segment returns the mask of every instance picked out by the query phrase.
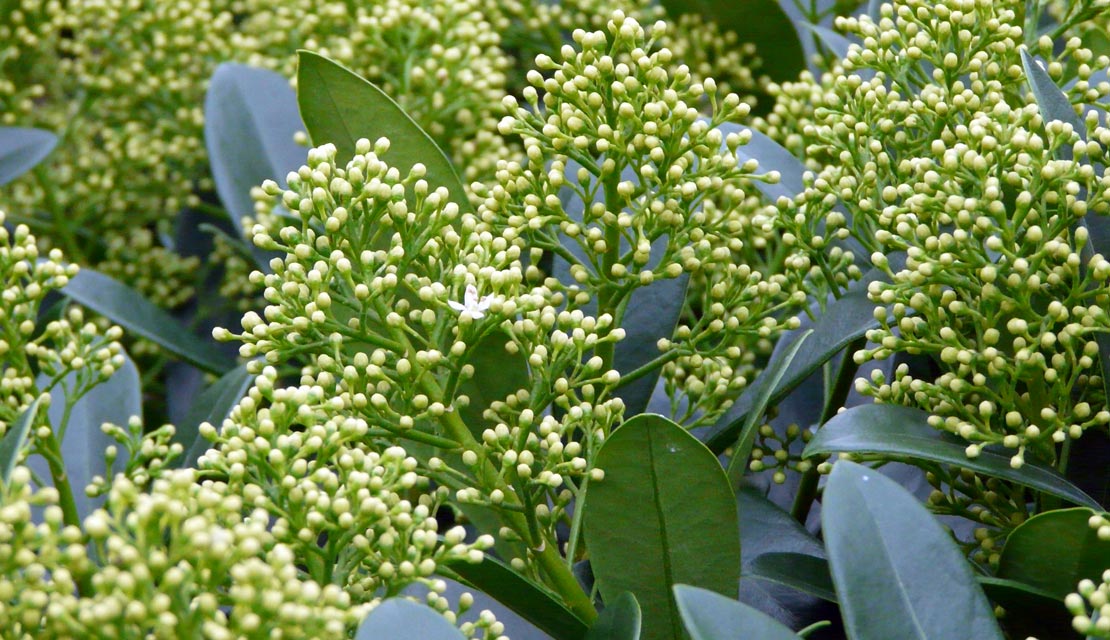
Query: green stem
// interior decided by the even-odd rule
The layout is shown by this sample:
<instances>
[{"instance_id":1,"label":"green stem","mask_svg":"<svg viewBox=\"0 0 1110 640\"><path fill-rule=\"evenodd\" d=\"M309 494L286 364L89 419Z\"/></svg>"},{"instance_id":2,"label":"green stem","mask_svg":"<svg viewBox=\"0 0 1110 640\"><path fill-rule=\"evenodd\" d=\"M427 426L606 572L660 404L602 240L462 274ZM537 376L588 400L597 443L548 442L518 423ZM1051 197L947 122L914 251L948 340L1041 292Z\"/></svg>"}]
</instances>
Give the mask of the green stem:
<instances>
[{"instance_id":1,"label":"green stem","mask_svg":"<svg viewBox=\"0 0 1110 640\"><path fill-rule=\"evenodd\" d=\"M81 528L81 520L77 509L73 491L66 472L60 446L52 427L43 442L47 455L44 456L48 463L54 486L59 496L59 505L62 509L64 525ZM92 595L92 586L90 577L86 575L80 578L78 582L79 595Z\"/></svg>"}]
</instances>

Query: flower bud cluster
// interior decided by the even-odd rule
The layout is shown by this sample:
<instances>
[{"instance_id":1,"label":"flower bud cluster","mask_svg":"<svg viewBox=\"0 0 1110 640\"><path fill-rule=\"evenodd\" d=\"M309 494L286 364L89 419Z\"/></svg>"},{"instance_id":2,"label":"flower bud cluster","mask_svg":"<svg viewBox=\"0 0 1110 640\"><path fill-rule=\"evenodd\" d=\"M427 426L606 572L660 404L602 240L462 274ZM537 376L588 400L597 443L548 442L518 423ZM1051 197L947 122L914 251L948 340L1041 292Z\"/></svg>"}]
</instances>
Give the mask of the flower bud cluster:
<instances>
[{"instance_id":1,"label":"flower bud cluster","mask_svg":"<svg viewBox=\"0 0 1110 640\"><path fill-rule=\"evenodd\" d=\"M1030 516L1023 487L962 469L941 465L937 465L926 473L926 480L932 488L927 503L931 510L939 515L952 515L983 525L975 529L971 540L960 542L970 558L987 566L997 567L1000 559L1000 553L1010 532Z\"/></svg>"},{"instance_id":2,"label":"flower bud cluster","mask_svg":"<svg viewBox=\"0 0 1110 640\"><path fill-rule=\"evenodd\" d=\"M765 239L763 226L750 224L753 202L743 190L758 168L754 162L740 164L735 153L751 134L721 132L720 123L746 115L750 109L734 93L721 96L713 79L695 82L687 66L674 64L672 51L655 45L667 32L663 22L646 31L636 20L616 11L603 31L574 31L576 46L564 45L557 59L541 54L523 92L527 107L505 98L512 114L501 121L500 131L522 137L528 161L499 163L496 185L480 191L482 221L519 231L526 238L536 264L548 252L569 263L569 278L563 283L571 306L599 303L601 312L613 311L632 291L664 279L690 277L702 299L695 321L679 326L664 346L682 361L667 369L672 390L684 393L696 409L715 410L747 382L737 372L744 348L756 339L772 337L789 323L780 311L803 300L792 296L801 274L767 275L738 259L749 238ZM710 119L702 118L696 106L706 101L714 111Z\"/></svg>"},{"instance_id":3,"label":"flower bud cluster","mask_svg":"<svg viewBox=\"0 0 1110 640\"><path fill-rule=\"evenodd\" d=\"M812 438L813 432L796 424L791 424L779 434L769 423L759 427L756 439L756 446L752 449L749 467L752 472L771 472L772 483L782 484L787 480L786 471L794 471L805 474L813 465L812 461L802 459L800 451Z\"/></svg>"},{"instance_id":4,"label":"flower bud cluster","mask_svg":"<svg viewBox=\"0 0 1110 640\"><path fill-rule=\"evenodd\" d=\"M111 342L118 339L118 334L105 345L94 327L82 326L84 320L71 314L80 312L72 309L68 318L51 323L50 335L40 332L39 319L42 304L48 293L65 286L77 273L77 265L65 265L60 251L52 250L45 256L41 256L34 236L26 225L17 225L11 230L4 225L6 215L0 210L0 432L5 431L7 427L38 395L35 379L39 367L46 366L55 374L64 375L64 371L83 368L86 363L98 363L103 366L113 367L112 361L118 352L118 344L112 349Z\"/></svg>"},{"instance_id":5,"label":"flower bud cluster","mask_svg":"<svg viewBox=\"0 0 1110 640\"><path fill-rule=\"evenodd\" d=\"M462 526L440 532L435 514L450 490L431 486L418 461L401 447L390 443L390 432L371 426L330 389L314 386L275 388L276 370L266 367L248 394L224 422L218 433L211 424L202 424L201 433L214 443L198 462L203 475L220 479L203 481L203 486L222 495L243 495L247 504L272 515L271 535L307 562L308 574L319 582L339 585L358 602L372 602L380 592L395 593L408 584L430 580L440 564L453 561L479 562L493 541L488 535L468 543Z\"/></svg>"},{"instance_id":6,"label":"flower bud cluster","mask_svg":"<svg viewBox=\"0 0 1110 640\"><path fill-rule=\"evenodd\" d=\"M1110 213L1104 193L1110 182L1096 173L1110 134L1091 119L1082 133L1062 122L1046 122L1030 95L1018 51L1023 38L1020 3L952 0L938 4L907 0L885 5L878 23L867 17L841 19L837 25L862 41L817 84L812 81L781 89L783 99L770 122L779 138L793 126L792 143L821 164L801 195L780 201L780 224L797 260L834 272L843 267L827 248L833 239L852 240L863 248L855 257L886 273L886 280L873 283L869 290L881 328L866 335L875 346L856 353L857 363L902 355L931 357L941 367L938 375L915 376L904 363L888 378L876 369L871 380L857 380L857 390L881 401L921 407L933 414L933 425L966 439L972 458L986 445L999 444L1012 450L1014 468L1022 466L1027 453L1054 461L1056 444L1110 422L1099 373L1097 336L1110 330L1110 320L1101 301L1108 297L1106 259L1090 249L1085 217ZM1087 79L1099 61L1073 41L1068 48ZM1049 73L1061 74L1059 61L1050 61ZM1072 94L1085 96L1085 85ZM904 267L893 257L905 255Z\"/></svg>"}]
</instances>

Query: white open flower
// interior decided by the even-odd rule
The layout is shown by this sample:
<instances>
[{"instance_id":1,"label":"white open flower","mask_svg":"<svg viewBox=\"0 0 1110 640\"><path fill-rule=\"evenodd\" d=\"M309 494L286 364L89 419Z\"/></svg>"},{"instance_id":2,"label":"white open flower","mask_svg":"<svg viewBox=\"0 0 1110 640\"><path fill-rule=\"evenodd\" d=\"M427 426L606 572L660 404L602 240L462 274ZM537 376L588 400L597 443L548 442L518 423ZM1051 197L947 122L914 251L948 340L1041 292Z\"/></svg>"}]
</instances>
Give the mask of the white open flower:
<instances>
[{"instance_id":1,"label":"white open flower","mask_svg":"<svg viewBox=\"0 0 1110 640\"><path fill-rule=\"evenodd\" d=\"M464 297L464 301L461 303L451 300L448 301L448 305L453 309L461 313L468 313L472 318L477 319L484 317L485 311L489 309L491 296L478 296L477 288L472 284L466 286Z\"/></svg>"}]
</instances>

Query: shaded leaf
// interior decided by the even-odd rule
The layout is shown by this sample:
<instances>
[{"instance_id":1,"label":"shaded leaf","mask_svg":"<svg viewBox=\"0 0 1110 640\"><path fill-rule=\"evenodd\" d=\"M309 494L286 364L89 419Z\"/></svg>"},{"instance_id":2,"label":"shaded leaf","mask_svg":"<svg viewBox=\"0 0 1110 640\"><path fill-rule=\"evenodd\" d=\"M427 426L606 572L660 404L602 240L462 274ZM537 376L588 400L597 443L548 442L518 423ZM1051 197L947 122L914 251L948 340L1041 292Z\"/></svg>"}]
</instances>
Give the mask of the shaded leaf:
<instances>
[{"instance_id":1,"label":"shaded leaf","mask_svg":"<svg viewBox=\"0 0 1110 640\"><path fill-rule=\"evenodd\" d=\"M846 59L852 42L846 37L826 27L805 22L799 22L800 26L812 32L819 40L824 47L828 49L833 56L841 60Z\"/></svg>"},{"instance_id":2,"label":"shaded leaf","mask_svg":"<svg viewBox=\"0 0 1110 640\"><path fill-rule=\"evenodd\" d=\"M793 340L782 357L774 360L760 377L760 387L755 393L752 408L748 413L729 462L727 472L731 486L737 489L747 468L748 462L754 443L759 423L769 405L771 396L780 383L786 371L807 339L812 335L814 329L809 329Z\"/></svg>"},{"instance_id":3,"label":"shaded leaf","mask_svg":"<svg viewBox=\"0 0 1110 640\"><path fill-rule=\"evenodd\" d=\"M805 348L789 364L767 401L774 406L799 385L812 373L851 343L880 325L874 316L876 304L868 299L867 288L871 282L888 280L884 271L872 269L842 297L830 303L813 324L813 333L809 338ZM758 390L762 384L759 380L776 366L775 358L784 358L789 351L785 349L777 352L765 370L740 397L711 430L706 439L706 443L712 451L719 454L734 443L747 415L755 405ZM892 270L897 271L904 262L905 254L892 254L887 257Z\"/></svg>"},{"instance_id":4,"label":"shaded leaf","mask_svg":"<svg viewBox=\"0 0 1110 640\"><path fill-rule=\"evenodd\" d=\"M614 367L623 374L627 374L647 364L660 355L657 345L660 338L671 338L680 318L689 281L689 274L683 273L679 278L658 280L647 286L640 287L632 292L621 323L626 333L625 338L616 344L614 352ZM618 387L614 394L625 402L625 415L635 415L646 410L662 370L660 366L649 374Z\"/></svg>"},{"instance_id":5,"label":"shaded leaf","mask_svg":"<svg viewBox=\"0 0 1110 640\"><path fill-rule=\"evenodd\" d=\"M132 335L146 338L193 365L212 373L222 373L235 365L211 343L196 336L167 313L134 290L108 276L87 268L82 268L76 277L72 278L62 290L64 294L86 307L128 330Z\"/></svg>"},{"instance_id":6,"label":"shaded leaf","mask_svg":"<svg viewBox=\"0 0 1110 640\"><path fill-rule=\"evenodd\" d=\"M1029 53L1027 49L1022 48L1020 53L1026 77L1041 113L1045 121L1057 120L1071 125L1081 138L1085 137L1086 127L1070 101L1048 74ZM1066 159L1071 159L1072 153L1070 145L1065 145L1061 150Z\"/></svg>"},{"instance_id":7,"label":"shaded leaf","mask_svg":"<svg viewBox=\"0 0 1110 640\"><path fill-rule=\"evenodd\" d=\"M204 105L206 145L213 178L220 198L240 236L246 235L242 223L243 216L254 216L254 202L249 192L268 178L284 184L287 173L297 170L305 161L306 150L294 142L294 135L303 128L299 115L296 95L285 77L272 71L234 63L222 63L216 70L210 81Z\"/></svg>"},{"instance_id":8,"label":"shaded leaf","mask_svg":"<svg viewBox=\"0 0 1110 640\"><path fill-rule=\"evenodd\" d=\"M1069 482L1051 467L1029 459L1019 470L1010 467L1010 454L999 452L990 447L984 448L976 458L967 458L965 451L968 443L954 435L937 430L927 423L929 414L919 409L894 405L873 404L851 408L835 416L816 433L804 452L804 457L820 454L845 453L879 454L914 460L926 460L960 467L1009 481L1063 498L1080 505L1098 507L1097 502Z\"/></svg>"},{"instance_id":9,"label":"shaded leaf","mask_svg":"<svg viewBox=\"0 0 1110 640\"><path fill-rule=\"evenodd\" d=\"M596 465L606 473L603 481L591 483L584 505L585 538L602 596L611 601L627 590L634 594L644 613L643 638L659 640L682 637L682 624L670 589L676 584L690 584L735 596L740 568L740 541L734 498L725 474L715 456L682 427L658 415L643 414L627 421L609 437L598 453Z\"/></svg>"},{"instance_id":10,"label":"shaded leaf","mask_svg":"<svg viewBox=\"0 0 1110 640\"><path fill-rule=\"evenodd\" d=\"M429 607L401 598L393 598L384 601L371 611L357 629L354 640L464 640L462 633L437 612Z\"/></svg>"},{"instance_id":11,"label":"shaded leaf","mask_svg":"<svg viewBox=\"0 0 1110 640\"><path fill-rule=\"evenodd\" d=\"M723 133L750 131L751 138L748 144L740 146L735 153L741 163L754 159L758 164L757 172L761 173L775 171L779 173L779 180L775 184L754 179L751 184L763 194L769 202L775 203L781 196L791 200L805 190L804 175L806 168L802 162L778 143L764 134L754 129L732 123L723 123L720 127Z\"/></svg>"},{"instance_id":12,"label":"shaded leaf","mask_svg":"<svg viewBox=\"0 0 1110 640\"><path fill-rule=\"evenodd\" d=\"M762 640L797 640L798 636L790 629L758 610L709 590L682 585L675 585L674 592L685 628L693 640L739 640L748 638Z\"/></svg>"},{"instance_id":13,"label":"shaded leaf","mask_svg":"<svg viewBox=\"0 0 1110 640\"><path fill-rule=\"evenodd\" d=\"M1100 540L1096 529L1090 527L1088 521L1096 512L1086 508L1074 508L1046 512L1036 515L1020 525L1009 535L999 560L998 577L1023 583L1061 599L1075 590L1079 581L1086 578L1099 582L1102 572L1110 568L1110 540Z\"/></svg>"},{"instance_id":14,"label":"shaded leaf","mask_svg":"<svg viewBox=\"0 0 1110 640\"><path fill-rule=\"evenodd\" d=\"M829 570L828 562L823 558L801 553L769 553L756 557L744 575L755 577L791 587L803 592L830 602L837 602L835 590Z\"/></svg>"},{"instance_id":15,"label":"shaded leaf","mask_svg":"<svg viewBox=\"0 0 1110 640\"><path fill-rule=\"evenodd\" d=\"M831 571L848 635L855 640L877 640L974 638L984 640L1003 638L990 605L959 548L936 519L914 497L890 479L869 468L844 460L836 462L824 492L822 522Z\"/></svg>"},{"instance_id":16,"label":"shaded leaf","mask_svg":"<svg viewBox=\"0 0 1110 640\"><path fill-rule=\"evenodd\" d=\"M587 625L562 603L558 596L515 571L500 561L487 554L481 563L453 562L447 566L466 583L490 596L542 630L558 639L582 638L588 629Z\"/></svg>"},{"instance_id":17,"label":"shaded leaf","mask_svg":"<svg viewBox=\"0 0 1110 640\"><path fill-rule=\"evenodd\" d=\"M12 127L0 127L0 186L8 183L27 172L48 156L57 145L58 139L53 133L39 129Z\"/></svg>"},{"instance_id":18,"label":"shaded leaf","mask_svg":"<svg viewBox=\"0 0 1110 640\"><path fill-rule=\"evenodd\" d=\"M529 372L527 360L523 352L510 353L504 348L509 339L503 330L494 330L484 336L475 344L469 348L461 364L471 364L474 368L474 374L471 378L461 381L458 386L458 393L467 395L471 401L468 405L459 409L459 414L474 436L480 441L484 430L494 426L496 422L485 419L482 414L495 401L503 401L509 396L528 384Z\"/></svg>"},{"instance_id":19,"label":"shaded leaf","mask_svg":"<svg viewBox=\"0 0 1110 640\"><path fill-rule=\"evenodd\" d=\"M208 422L218 429L222 426L223 421L248 391L253 383L255 376L247 372L247 365L244 363L232 369L202 392L190 408L184 420L178 425L171 443L180 443L186 449L179 462L180 467L192 467L208 448L208 441L199 434L199 428L202 423Z\"/></svg>"},{"instance_id":20,"label":"shaded leaf","mask_svg":"<svg viewBox=\"0 0 1110 640\"><path fill-rule=\"evenodd\" d=\"M638 603L633 595L629 592L624 592L615 601L608 603L583 640L639 640L641 632L641 611Z\"/></svg>"},{"instance_id":21,"label":"shaded leaf","mask_svg":"<svg viewBox=\"0 0 1110 640\"><path fill-rule=\"evenodd\" d=\"M1049 593L1016 581L987 576L978 576L978 580L987 596L994 604L1003 608L1005 612L1000 621L1003 627L1015 638L1035 637L1040 638L1069 638L1075 634L1071 623L1072 617L1062 601Z\"/></svg>"},{"instance_id":22,"label":"shaded leaf","mask_svg":"<svg viewBox=\"0 0 1110 640\"><path fill-rule=\"evenodd\" d=\"M19 460L22 449L26 444L31 427L34 423L41 404L41 395L12 423L8 425L8 429L0 440L0 484L7 485L10 481L12 473Z\"/></svg>"},{"instance_id":23,"label":"shaded leaf","mask_svg":"<svg viewBox=\"0 0 1110 640\"><path fill-rule=\"evenodd\" d=\"M462 212L471 208L461 181L449 159L426 132L392 99L377 87L341 65L323 56L303 50L298 52L297 98L302 118L315 145L334 143L338 150L337 162L345 163L353 157L357 140L365 137L372 142L381 137L389 137L391 144L387 162L405 175L414 164L421 163L427 168L425 178L431 191L441 186L447 188Z\"/></svg>"},{"instance_id":24,"label":"shaded leaf","mask_svg":"<svg viewBox=\"0 0 1110 640\"><path fill-rule=\"evenodd\" d=\"M734 31L740 43L750 42L756 46L757 54L764 62L759 71L777 82L793 81L806 66L803 48L791 20L779 3L773 0L745 0L741 2L724 2L717 0L663 0L662 4L673 19L685 14L697 14L710 21L716 22L723 31Z\"/></svg>"}]
</instances>

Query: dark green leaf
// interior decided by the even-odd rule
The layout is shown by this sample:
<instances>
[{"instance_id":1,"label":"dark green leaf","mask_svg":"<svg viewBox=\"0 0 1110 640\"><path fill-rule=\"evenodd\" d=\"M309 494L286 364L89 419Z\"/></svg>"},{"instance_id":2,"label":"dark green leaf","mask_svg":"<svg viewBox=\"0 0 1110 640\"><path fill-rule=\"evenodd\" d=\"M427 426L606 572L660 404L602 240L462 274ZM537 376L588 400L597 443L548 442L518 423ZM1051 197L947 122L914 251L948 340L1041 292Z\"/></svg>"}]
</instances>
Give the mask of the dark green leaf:
<instances>
[{"instance_id":1,"label":"dark green leaf","mask_svg":"<svg viewBox=\"0 0 1110 640\"><path fill-rule=\"evenodd\" d=\"M641 611L638 603L633 595L629 592L624 592L615 601L608 603L586 635L584 640L639 640L641 632Z\"/></svg>"},{"instance_id":2,"label":"dark green leaf","mask_svg":"<svg viewBox=\"0 0 1110 640\"><path fill-rule=\"evenodd\" d=\"M627 421L609 437L597 455L596 466L606 471L604 481L591 483L584 505L585 536L593 570L605 600L612 600L625 591L632 592L644 611L643 637L647 640L681 638L683 628L670 588L681 583L699 586L736 597L740 567L740 547L735 500L724 472L714 455L680 426L658 415L642 414Z\"/></svg>"},{"instance_id":3,"label":"dark green leaf","mask_svg":"<svg viewBox=\"0 0 1110 640\"><path fill-rule=\"evenodd\" d=\"M1071 621L1072 617L1061 600L1046 592L1016 581L986 576L978 576L978 580L989 599L996 605L1004 608L1004 613L1000 620L1002 626L1010 632L1010 637L1017 638L1035 637L1040 638L1067 638L1075 636Z\"/></svg>"},{"instance_id":4,"label":"dark green leaf","mask_svg":"<svg viewBox=\"0 0 1110 640\"><path fill-rule=\"evenodd\" d=\"M560 640L582 638L587 630L587 625L565 606L557 595L528 579L488 554L481 563L454 562L449 565L450 569L468 584L492 597L545 632Z\"/></svg>"},{"instance_id":5,"label":"dark green leaf","mask_svg":"<svg viewBox=\"0 0 1110 640\"><path fill-rule=\"evenodd\" d=\"M650 285L640 287L633 291L621 321L621 327L625 329L627 335L615 346L614 367L623 374L627 374L647 364L660 355L657 345L660 338L671 338L682 312L690 275L684 273L677 278L657 280ZM661 367L635 381L621 385L614 394L623 400L626 406L625 415L635 415L645 411L660 375Z\"/></svg>"},{"instance_id":6,"label":"dark green leaf","mask_svg":"<svg viewBox=\"0 0 1110 640\"><path fill-rule=\"evenodd\" d=\"M753 608L709 590L683 585L675 585L674 592L685 628L693 640L799 640L794 632L769 616Z\"/></svg>"},{"instance_id":7,"label":"dark green leaf","mask_svg":"<svg viewBox=\"0 0 1110 640\"><path fill-rule=\"evenodd\" d=\"M432 190L442 186L448 189L454 202L464 211L471 209L463 185L449 159L424 130L404 112L398 104L376 86L328 58L303 50L298 52L297 96L301 115L314 144L334 143L338 150L338 161L344 163L353 157L357 139L366 138L372 142L381 137L389 137L391 144L386 161L404 175L415 163L423 163L426 168L425 179Z\"/></svg>"},{"instance_id":8,"label":"dark green leaf","mask_svg":"<svg viewBox=\"0 0 1110 640\"><path fill-rule=\"evenodd\" d=\"M375 608L371 612L360 625L355 635L355 640L464 640L462 633L437 612L429 607L401 598L393 598L384 601Z\"/></svg>"},{"instance_id":9,"label":"dark green leaf","mask_svg":"<svg viewBox=\"0 0 1110 640\"><path fill-rule=\"evenodd\" d=\"M19 459L21 452L27 441L28 435L39 410L41 402L41 397L33 402L8 428L0 442L0 484L7 485L10 481L12 473Z\"/></svg>"},{"instance_id":10,"label":"dark green leaf","mask_svg":"<svg viewBox=\"0 0 1110 640\"><path fill-rule=\"evenodd\" d=\"M495 330L480 339L477 343L469 348L462 364L471 364L474 368L474 376L460 382L458 392L469 397L470 403L459 410L459 414L479 442L484 430L497 424L483 417L483 412L495 401L503 401L509 396L528 384L529 370L525 355L521 351L511 355L504 347L510 338L502 330Z\"/></svg>"},{"instance_id":11,"label":"dark green leaf","mask_svg":"<svg viewBox=\"0 0 1110 640\"><path fill-rule=\"evenodd\" d=\"M1010 534L1002 551L997 576L1026 584L1061 599L1075 590L1079 581L1086 578L1099 582L1102 572L1110 568L1110 540L1100 540L1096 529L1090 527L1088 521L1096 512L1085 508L1075 508L1047 512L1036 515L1020 525Z\"/></svg>"},{"instance_id":12,"label":"dark green leaf","mask_svg":"<svg viewBox=\"0 0 1110 640\"><path fill-rule=\"evenodd\" d=\"M779 385L786 371L807 339L812 335L814 329L809 329L797 337L787 348L784 354L769 365L764 374L760 376L760 387L755 393L754 402L742 428L728 465L727 473L731 487L738 488L748 465L748 459L751 453L759 424L770 402L771 395Z\"/></svg>"},{"instance_id":13,"label":"dark green leaf","mask_svg":"<svg viewBox=\"0 0 1110 640\"><path fill-rule=\"evenodd\" d=\"M255 376L247 372L246 364L241 364L231 370L202 392L190 408L188 413L175 432L172 443L180 443L186 449L179 463L181 467L192 467L207 449L208 442L199 433L199 425L207 421L219 430L223 421L248 391L253 383Z\"/></svg>"},{"instance_id":14,"label":"dark green leaf","mask_svg":"<svg viewBox=\"0 0 1110 640\"><path fill-rule=\"evenodd\" d=\"M697 14L710 21L716 22L723 31L732 31L736 33L738 42L754 44L763 63L759 71L777 82L794 81L806 66L803 48L791 20L776 0L755 0L733 1L711 0L663 0L662 4L673 19L685 14Z\"/></svg>"},{"instance_id":15,"label":"dark green leaf","mask_svg":"<svg viewBox=\"0 0 1110 640\"><path fill-rule=\"evenodd\" d=\"M1087 429L1083 434L1081 442L1073 443L1068 460L1066 476L1069 480L1099 503L1103 509L1110 507L1110 464L1106 464L1110 457L1110 436L1105 429Z\"/></svg>"},{"instance_id":16,"label":"dark green leaf","mask_svg":"<svg viewBox=\"0 0 1110 640\"><path fill-rule=\"evenodd\" d=\"M874 316L876 304L868 299L867 289L870 282L887 280L885 273L874 268L859 282L840 298L829 304L813 325L814 331L805 348L789 365L769 399L770 405L775 405L822 365L851 343L880 325ZM708 435L706 443L712 451L719 454L734 443L747 415L755 405L757 389L762 388L758 378L726 413ZM904 254L893 254L888 257L891 270L897 271L904 262ZM766 371L773 371L776 364L773 359L768 365ZM787 349L776 353L776 358L785 356Z\"/></svg>"},{"instance_id":17,"label":"dark green leaf","mask_svg":"<svg viewBox=\"0 0 1110 640\"><path fill-rule=\"evenodd\" d=\"M744 575L760 578L788 586L821 599L835 603L837 600L827 560L807 554L787 552L783 553L768 553L755 558Z\"/></svg>"},{"instance_id":18,"label":"dark green leaf","mask_svg":"<svg viewBox=\"0 0 1110 640\"><path fill-rule=\"evenodd\" d=\"M967 458L965 451L968 443L954 435L937 430L927 423L929 414L916 408L874 404L851 408L835 416L819 430L804 451L805 458L816 454L849 453L879 454L914 460L926 460L960 467L1009 481L1060 497L1080 505L1098 507L1097 503L1049 466L1030 460L1019 469L1010 467L1010 455L998 452L991 448L984 448L976 458Z\"/></svg>"},{"instance_id":19,"label":"dark green leaf","mask_svg":"<svg viewBox=\"0 0 1110 640\"><path fill-rule=\"evenodd\" d=\"M83 489L96 475L107 477L112 471L106 467L105 452L109 446L117 445L116 440L103 432L101 427L104 422L126 427L131 417L142 417L142 397L139 373L133 362L125 356L124 364L116 370L112 377L94 387L74 403L67 416L65 408L71 394L78 387L78 373L72 372L48 390L49 379L41 375L37 381L38 387L51 393L51 403L48 410L48 415L55 432L61 435L60 448L79 516L83 518L103 503L103 498L89 498ZM41 477L50 478L49 470L44 460L35 459L31 466Z\"/></svg>"},{"instance_id":20,"label":"dark green leaf","mask_svg":"<svg viewBox=\"0 0 1110 640\"><path fill-rule=\"evenodd\" d=\"M959 548L936 519L908 491L876 471L848 461L837 461L823 494L822 525L832 575L848 635L855 640L947 640L955 638L1003 639L990 605Z\"/></svg>"},{"instance_id":21,"label":"dark green leaf","mask_svg":"<svg viewBox=\"0 0 1110 640\"><path fill-rule=\"evenodd\" d=\"M51 153L58 141L53 133L38 129L10 127L0 127L0 186L8 183L31 169Z\"/></svg>"},{"instance_id":22,"label":"dark green leaf","mask_svg":"<svg viewBox=\"0 0 1110 640\"><path fill-rule=\"evenodd\" d=\"M234 63L224 63L217 68L210 82L205 101L205 140L214 181L220 198L239 234L244 235L242 217L254 215L254 202L249 192L268 178L284 184L287 173L297 170L305 161L306 149L294 143L294 135L303 128L298 111L296 95L285 77L275 72Z\"/></svg>"},{"instance_id":23,"label":"dark green leaf","mask_svg":"<svg viewBox=\"0 0 1110 640\"><path fill-rule=\"evenodd\" d=\"M193 365L212 373L222 373L233 367L234 363L211 343L196 336L174 318L129 287L107 276L87 268L83 268L62 290L65 295L128 330L132 335L146 338Z\"/></svg>"}]
</instances>

